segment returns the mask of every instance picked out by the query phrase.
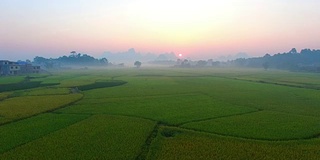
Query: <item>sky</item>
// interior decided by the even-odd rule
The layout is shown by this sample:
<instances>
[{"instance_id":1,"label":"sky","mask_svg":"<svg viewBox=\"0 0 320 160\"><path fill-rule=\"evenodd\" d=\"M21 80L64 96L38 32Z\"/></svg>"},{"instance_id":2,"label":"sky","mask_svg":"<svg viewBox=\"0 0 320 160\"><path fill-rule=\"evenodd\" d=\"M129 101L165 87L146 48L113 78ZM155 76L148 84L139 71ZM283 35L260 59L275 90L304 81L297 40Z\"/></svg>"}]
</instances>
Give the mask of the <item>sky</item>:
<instances>
[{"instance_id":1,"label":"sky","mask_svg":"<svg viewBox=\"0 0 320 160\"><path fill-rule=\"evenodd\" d=\"M72 50L98 57L106 51L115 52L122 52L132 48L141 53L156 53L173 52L192 59L206 59L235 54L243 52L253 56L262 56L267 53L272 54L287 52L292 48L302 49L306 48L315 49L320 49L320 0L314 0L194 0L72 0L0 0L0 59L17 60L33 59L35 56L39 56L56 58L63 55L69 55Z\"/></svg>"}]
</instances>

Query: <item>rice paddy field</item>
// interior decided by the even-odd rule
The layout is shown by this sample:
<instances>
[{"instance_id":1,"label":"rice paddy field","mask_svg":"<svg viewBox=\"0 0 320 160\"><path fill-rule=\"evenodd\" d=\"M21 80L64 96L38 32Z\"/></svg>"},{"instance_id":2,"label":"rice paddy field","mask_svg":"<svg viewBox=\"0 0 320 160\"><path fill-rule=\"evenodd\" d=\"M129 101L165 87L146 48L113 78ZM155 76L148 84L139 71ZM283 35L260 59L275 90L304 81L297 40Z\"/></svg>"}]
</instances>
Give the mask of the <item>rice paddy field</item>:
<instances>
[{"instance_id":1,"label":"rice paddy field","mask_svg":"<svg viewBox=\"0 0 320 160\"><path fill-rule=\"evenodd\" d=\"M200 69L184 68L121 68L115 69L101 68L84 70L69 70L45 74L13 77L0 77L0 159L137 159L141 160L148 159L256 159L287 159L316 160L320 158L320 74L310 73L299 73L276 70L217 68L204 68Z\"/></svg>"}]
</instances>

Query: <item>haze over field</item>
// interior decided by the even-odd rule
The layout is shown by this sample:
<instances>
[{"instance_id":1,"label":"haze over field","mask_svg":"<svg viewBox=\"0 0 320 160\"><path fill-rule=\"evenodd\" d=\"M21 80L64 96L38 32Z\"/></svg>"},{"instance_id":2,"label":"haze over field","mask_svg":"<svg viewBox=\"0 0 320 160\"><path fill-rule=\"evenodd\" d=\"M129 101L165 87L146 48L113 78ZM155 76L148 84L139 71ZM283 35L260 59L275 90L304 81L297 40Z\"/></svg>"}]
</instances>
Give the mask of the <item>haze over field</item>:
<instances>
[{"instance_id":1,"label":"haze over field","mask_svg":"<svg viewBox=\"0 0 320 160\"><path fill-rule=\"evenodd\" d=\"M243 52L253 56L262 56L267 53L273 54L287 51L295 46L298 50L305 48L320 49L320 14L319 10L320 0L270 0L266 1L258 0L226 0L222 1L210 0L177 0L173 1L167 0L158 1L150 0L70 0L66 1L60 0L0 0L0 59L18 60L31 59L38 55L46 57L56 57L64 55L74 50L98 57L103 55L107 51L114 53L126 51L130 48L134 48L138 53L154 53L158 54L174 52L176 55L181 54L185 57L197 59L208 59Z\"/></svg>"}]
</instances>

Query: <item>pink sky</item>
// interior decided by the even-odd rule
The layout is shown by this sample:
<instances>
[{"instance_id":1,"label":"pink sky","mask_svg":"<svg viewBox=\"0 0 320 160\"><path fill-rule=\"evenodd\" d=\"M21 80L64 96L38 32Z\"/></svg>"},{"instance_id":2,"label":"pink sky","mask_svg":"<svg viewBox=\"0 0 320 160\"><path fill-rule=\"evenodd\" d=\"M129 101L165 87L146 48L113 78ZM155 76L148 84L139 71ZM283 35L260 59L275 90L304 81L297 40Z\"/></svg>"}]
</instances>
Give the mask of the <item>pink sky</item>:
<instances>
[{"instance_id":1,"label":"pink sky","mask_svg":"<svg viewBox=\"0 0 320 160\"><path fill-rule=\"evenodd\" d=\"M141 53L157 53L172 52L196 59L207 59L244 52L252 56L262 56L267 53L275 54L288 51L295 46L298 50L306 48L320 49L320 13L318 8L320 1L312 0L301 1L297 0L284 0L280 1L272 0L263 2L259 0L247 0L239 1L235 0L215 1L204 0L188 1L177 0L173 1L165 0L161 1L133 0L104 1L100 0L91 1L87 0L71 0L67 1L57 0L53 1L45 0L0 0L0 59L18 60L33 59L36 55L47 57L57 57L68 54L73 50L98 57L106 51L117 52L122 52L132 48Z\"/></svg>"}]
</instances>

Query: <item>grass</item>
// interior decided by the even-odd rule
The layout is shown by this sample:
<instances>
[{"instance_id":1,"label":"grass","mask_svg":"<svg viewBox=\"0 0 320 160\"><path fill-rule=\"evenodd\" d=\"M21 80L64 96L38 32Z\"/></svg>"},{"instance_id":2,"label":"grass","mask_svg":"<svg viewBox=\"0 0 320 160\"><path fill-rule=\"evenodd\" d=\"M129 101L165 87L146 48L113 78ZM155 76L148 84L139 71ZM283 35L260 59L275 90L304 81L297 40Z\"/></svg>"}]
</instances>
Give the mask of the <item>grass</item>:
<instances>
[{"instance_id":1,"label":"grass","mask_svg":"<svg viewBox=\"0 0 320 160\"><path fill-rule=\"evenodd\" d=\"M0 124L3 123L27 117L44 112L56 109L61 107L72 103L80 99L84 95L78 94L71 94L69 95L58 95L36 96L28 96L18 97L6 99L0 102L0 115L5 118L1 119Z\"/></svg>"},{"instance_id":2,"label":"grass","mask_svg":"<svg viewBox=\"0 0 320 160\"><path fill-rule=\"evenodd\" d=\"M8 76L4 77L0 76L0 85L10 84L13 83L17 83L21 82L26 78L23 76Z\"/></svg>"},{"instance_id":3,"label":"grass","mask_svg":"<svg viewBox=\"0 0 320 160\"><path fill-rule=\"evenodd\" d=\"M262 160L287 159L300 159L317 160L320 156L320 150L319 139L312 141L305 140L301 141L276 142L260 141L220 136L205 133L190 131L182 129L169 127L160 127L159 132L152 144L147 159L168 160L174 159L189 160L226 159L239 159ZM169 131L177 133L172 137L167 137L160 133Z\"/></svg>"},{"instance_id":4,"label":"grass","mask_svg":"<svg viewBox=\"0 0 320 160\"><path fill-rule=\"evenodd\" d=\"M55 131L59 130L84 119L89 116L83 115L78 115L56 114L41 114L41 115L26 119L16 122L1 126L0 127L0 153L4 152L29 142L47 135Z\"/></svg>"},{"instance_id":5,"label":"grass","mask_svg":"<svg viewBox=\"0 0 320 160\"><path fill-rule=\"evenodd\" d=\"M60 84L59 87L74 87L88 85L93 84L98 81L99 82L109 80L111 80L111 77L105 76L97 75L91 72L86 73L85 71L79 71L79 73L71 72L73 73L65 73L61 75L61 74L56 78L59 79ZM69 75L64 75L67 74Z\"/></svg>"},{"instance_id":6,"label":"grass","mask_svg":"<svg viewBox=\"0 0 320 160\"><path fill-rule=\"evenodd\" d=\"M70 93L70 89L68 88L62 88L52 87L49 87L45 88L36 89L28 91L27 92L26 96L33 96L50 95L61 95L68 94Z\"/></svg>"},{"instance_id":7,"label":"grass","mask_svg":"<svg viewBox=\"0 0 320 160\"><path fill-rule=\"evenodd\" d=\"M96 115L85 120L70 126L68 128L62 129L49 135L16 148L0 155L0 159L134 159L140 151L147 137L154 127L156 123L151 121L136 118L122 117L100 115Z\"/></svg>"},{"instance_id":8,"label":"grass","mask_svg":"<svg viewBox=\"0 0 320 160\"><path fill-rule=\"evenodd\" d=\"M126 84L128 82L122 81L117 80L119 81L117 81L113 80L111 81L107 81L101 82L103 81L99 82L94 82L93 84L89 84L76 87L80 90L83 91L84 91L100 88L114 87L117 86Z\"/></svg>"},{"instance_id":9,"label":"grass","mask_svg":"<svg viewBox=\"0 0 320 160\"><path fill-rule=\"evenodd\" d=\"M50 87L40 87L18 90L11 88L12 92L0 92L0 123L13 122L1 126L6 143L11 144L0 157L0 159L18 159L29 157L36 159L106 159L144 159L147 155L148 159L317 159L320 155L320 134L319 121L320 109L319 74L296 73L274 70L216 68L194 69L161 68L153 69L144 68L136 69L116 69L103 68L94 70L74 70L59 72L54 72L49 76L40 76L32 78L29 82L40 83L39 85L58 84ZM73 90L77 86L82 94L70 94ZM36 134L35 128L45 128L46 123L48 128ZM16 141L12 140L15 132L20 132ZM93 116L82 121L77 121L89 115ZM56 116L52 123L47 121ZM32 129L32 124L38 126Z\"/></svg>"},{"instance_id":10,"label":"grass","mask_svg":"<svg viewBox=\"0 0 320 160\"><path fill-rule=\"evenodd\" d=\"M166 122L181 123L191 117L191 120L199 119L199 117L192 117L198 113L205 112L201 119L210 118L206 113L210 114L209 110L216 107L209 106L218 106L218 112L222 109L227 110L229 106L242 107L244 112L255 110L261 110L274 111L300 115L315 116L320 115L320 110L318 106L320 99L317 98L320 94L317 90L313 90L302 88L298 88L253 82L236 80L227 78L200 76L187 76L181 75L171 76L168 70L170 76L163 75L159 76L150 75L139 73L138 76L131 76L120 78L129 82L125 85L112 88L104 88L87 91L85 93L85 98L74 107L79 108L69 110L76 110L71 112L109 113L141 116L147 118L153 117L157 120ZM179 118L180 111L187 119L174 121L170 116ZM195 114L188 116L188 112L195 112ZM198 74L198 72L192 71Z\"/></svg>"},{"instance_id":11,"label":"grass","mask_svg":"<svg viewBox=\"0 0 320 160\"><path fill-rule=\"evenodd\" d=\"M26 90L15 91L8 97L12 97L29 96L36 96L53 95L63 95L70 94L70 90L69 88L65 88L49 87L43 87L41 88L32 89Z\"/></svg>"},{"instance_id":12,"label":"grass","mask_svg":"<svg viewBox=\"0 0 320 160\"><path fill-rule=\"evenodd\" d=\"M56 85L57 84L46 83L48 84L41 84L41 81L31 81L29 82L22 82L16 83L4 84L0 84L0 92L5 92L10 91L21 90L34 88L41 87Z\"/></svg>"},{"instance_id":13,"label":"grass","mask_svg":"<svg viewBox=\"0 0 320 160\"><path fill-rule=\"evenodd\" d=\"M110 88L106 88L91 90L86 92L86 98L91 99L104 98L127 97L135 97L150 96L179 94L183 94L193 92L193 91L189 89L184 86L179 85L174 78L162 76L163 77L151 77L131 76L125 76L117 79L128 82L124 85L123 85L116 87Z\"/></svg>"},{"instance_id":14,"label":"grass","mask_svg":"<svg viewBox=\"0 0 320 160\"><path fill-rule=\"evenodd\" d=\"M103 113L119 115L129 115L137 117L142 117L158 121L164 123L176 125L178 124L196 120L218 117L244 113L256 111L257 109L240 106L232 105L215 100L205 95L193 94L195 95L174 95L150 97L121 98L103 99L85 99L75 105L57 111L57 112L68 113L85 113L96 114ZM197 104L193 104L196 100Z\"/></svg>"},{"instance_id":15,"label":"grass","mask_svg":"<svg viewBox=\"0 0 320 160\"><path fill-rule=\"evenodd\" d=\"M230 103L236 105L251 107L256 108L262 110L277 111L291 113L299 115L318 116L320 113L320 109L318 104L320 104L320 99L316 97L320 97L320 92L316 90L276 85L252 82L221 78L210 77L198 78L179 79L179 84L190 87L188 89L195 91L205 93L210 96L221 101Z\"/></svg>"},{"instance_id":16,"label":"grass","mask_svg":"<svg viewBox=\"0 0 320 160\"><path fill-rule=\"evenodd\" d=\"M281 71L268 71L263 73L261 72L257 72L250 75L240 76L234 78L236 78L244 80L257 81L255 82L269 83L281 85L285 85L298 87L314 89L320 89L320 82L316 79L320 78L320 75L312 73L296 73Z\"/></svg>"},{"instance_id":17,"label":"grass","mask_svg":"<svg viewBox=\"0 0 320 160\"><path fill-rule=\"evenodd\" d=\"M7 92L5 93L0 93L0 101L4 100L4 99L8 98L8 96L12 93Z\"/></svg>"},{"instance_id":18,"label":"grass","mask_svg":"<svg viewBox=\"0 0 320 160\"><path fill-rule=\"evenodd\" d=\"M283 140L311 138L319 134L320 128L319 121L320 123L320 118L316 117L305 116L301 116L283 113L274 112L266 111L259 112L216 119L186 124L182 126L184 127L204 131L225 135L254 139L277 140Z\"/></svg>"}]
</instances>

